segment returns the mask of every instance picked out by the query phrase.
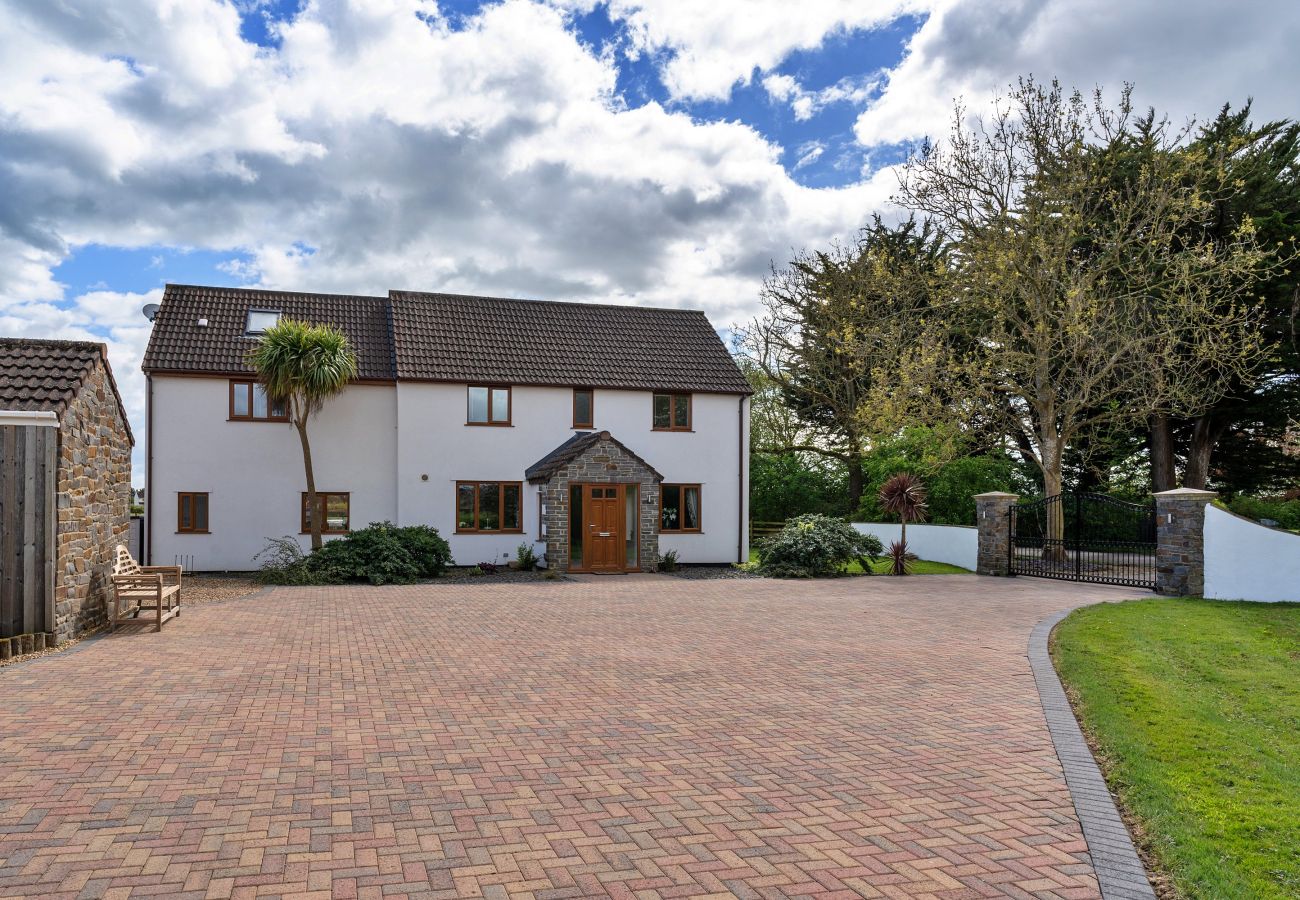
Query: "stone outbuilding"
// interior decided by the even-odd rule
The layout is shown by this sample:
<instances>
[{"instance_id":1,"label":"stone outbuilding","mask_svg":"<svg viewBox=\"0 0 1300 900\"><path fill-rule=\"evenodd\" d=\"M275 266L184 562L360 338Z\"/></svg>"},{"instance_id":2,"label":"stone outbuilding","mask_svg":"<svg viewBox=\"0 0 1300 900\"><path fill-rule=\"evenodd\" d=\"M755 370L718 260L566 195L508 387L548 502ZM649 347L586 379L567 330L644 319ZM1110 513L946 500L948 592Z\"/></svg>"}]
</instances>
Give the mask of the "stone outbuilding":
<instances>
[{"instance_id":1,"label":"stone outbuilding","mask_svg":"<svg viewBox=\"0 0 1300 900\"><path fill-rule=\"evenodd\" d=\"M106 346L93 342L0 338L0 654L10 654L68 640L105 621L108 580L116 545L128 541L133 437L108 361Z\"/></svg>"}]
</instances>

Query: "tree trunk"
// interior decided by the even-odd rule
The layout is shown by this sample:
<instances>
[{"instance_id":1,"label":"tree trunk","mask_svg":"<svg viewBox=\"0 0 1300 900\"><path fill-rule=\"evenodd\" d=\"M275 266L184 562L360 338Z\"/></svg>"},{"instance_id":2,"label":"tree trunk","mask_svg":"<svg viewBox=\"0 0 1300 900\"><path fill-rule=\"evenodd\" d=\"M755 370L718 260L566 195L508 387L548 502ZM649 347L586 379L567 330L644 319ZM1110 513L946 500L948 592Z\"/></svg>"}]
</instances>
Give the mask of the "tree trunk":
<instances>
[{"instance_id":1,"label":"tree trunk","mask_svg":"<svg viewBox=\"0 0 1300 900\"><path fill-rule=\"evenodd\" d=\"M1153 492L1172 490L1177 487L1175 465L1172 429L1168 416L1164 414L1157 414L1152 416L1149 422L1149 448L1151 463L1151 479Z\"/></svg>"},{"instance_id":2,"label":"tree trunk","mask_svg":"<svg viewBox=\"0 0 1300 900\"><path fill-rule=\"evenodd\" d=\"M317 497L311 453L308 436L305 417L300 419L296 417L294 423L298 432L302 449L304 462L307 494L307 509L309 513L309 520L311 539L311 546L313 551L320 549L323 543L322 534L323 525Z\"/></svg>"},{"instance_id":3,"label":"tree trunk","mask_svg":"<svg viewBox=\"0 0 1300 900\"><path fill-rule=\"evenodd\" d=\"M1063 455L1061 442L1055 436L1042 442L1042 461L1041 466L1044 482L1044 493L1047 498L1058 497L1062 494L1063 476ZM1047 504L1047 528L1042 555L1043 559L1055 562L1064 561L1066 557L1064 542L1065 520L1064 499L1060 501Z\"/></svg>"},{"instance_id":4,"label":"tree trunk","mask_svg":"<svg viewBox=\"0 0 1300 900\"><path fill-rule=\"evenodd\" d=\"M848 470L848 491L850 507L849 513L852 518L860 508L864 489L864 479L862 469L862 459L860 454L850 452L846 456L846 462Z\"/></svg>"},{"instance_id":5,"label":"tree trunk","mask_svg":"<svg viewBox=\"0 0 1300 900\"><path fill-rule=\"evenodd\" d=\"M1212 414L1205 414L1195 420L1188 451L1188 457L1183 482L1184 487L1204 490L1207 486L1213 450L1226 427L1216 422Z\"/></svg>"}]
</instances>

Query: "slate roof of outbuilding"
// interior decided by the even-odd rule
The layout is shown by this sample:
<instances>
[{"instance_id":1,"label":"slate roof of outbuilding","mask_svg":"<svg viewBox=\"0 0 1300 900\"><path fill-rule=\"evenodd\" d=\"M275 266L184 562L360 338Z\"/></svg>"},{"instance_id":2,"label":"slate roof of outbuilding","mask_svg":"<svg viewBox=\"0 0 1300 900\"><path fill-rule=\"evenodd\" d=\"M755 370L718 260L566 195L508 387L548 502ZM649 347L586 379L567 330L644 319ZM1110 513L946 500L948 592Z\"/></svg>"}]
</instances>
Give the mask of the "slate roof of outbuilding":
<instances>
[{"instance_id":1,"label":"slate roof of outbuilding","mask_svg":"<svg viewBox=\"0 0 1300 900\"><path fill-rule=\"evenodd\" d=\"M616 439L607 431L578 432L525 470L525 479L531 483L546 482L562 469L599 443L606 442L614 444L630 457L642 465L658 480L662 481L663 476L651 465L621 442Z\"/></svg>"},{"instance_id":2,"label":"slate roof of outbuilding","mask_svg":"<svg viewBox=\"0 0 1300 900\"><path fill-rule=\"evenodd\" d=\"M256 338L246 334L248 310L278 310L283 316L336 326L346 335L358 358L358 377L363 380L391 380L395 377L389 302L387 297L327 294L184 285L167 285L142 364L144 371L227 374L248 374L252 372L245 359Z\"/></svg>"},{"instance_id":3,"label":"slate roof of outbuilding","mask_svg":"<svg viewBox=\"0 0 1300 900\"><path fill-rule=\"evenodd\" d=\"M0 338L0 411L49 411L61 416L101 359L113 394L113 401L117 403L129 438L135 443L108 360L106 345L97 342L17 338Z\"/></svg>"},{"instance_id":4,"label":"slate roof of outbuilding","mask_svg":"<svg viewBox=\"0 0 1300 900\"><path fill-rule=\"evenodd\" d=\"M395 291L384 297L300 293L266 290L167 285L143 364L144 371L231 374L251 372L244 359L253 339L244 333L249 309L275 309L288 316L335 325L345 332L358 355L359 378L711 392L749 394L750 388L703 312L697 311Z\"/></svg>"}]
</instances>

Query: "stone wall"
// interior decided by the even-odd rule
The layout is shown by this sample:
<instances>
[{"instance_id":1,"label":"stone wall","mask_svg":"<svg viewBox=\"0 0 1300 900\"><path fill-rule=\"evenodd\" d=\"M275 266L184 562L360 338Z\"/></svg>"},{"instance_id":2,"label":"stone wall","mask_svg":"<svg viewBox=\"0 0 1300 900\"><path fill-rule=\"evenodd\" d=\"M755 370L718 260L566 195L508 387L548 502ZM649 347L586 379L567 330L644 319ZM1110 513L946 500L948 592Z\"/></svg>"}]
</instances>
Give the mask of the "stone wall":
<instances>
[{"instance_id":1,"label":"stone wall","mask_svg":"<svg viewBox=\"0 0 1300 900\"><path fill-rule=\"evenodd\" d=\"M655 572L658 566L659 502L659 478L639 460L626 453L617 445L606 439L594 445L550 479L543 488L543 500L546 506L545 522L548 566L563 573L569 569L570 483L638 484L639 489L638 503L640 530L638 546L641 572Z\"/></svg>"},{"instance_id":2,"label":"stone wall","mask_svg":"<svg viewBox=\"0 0 1300 900\"><path fill-rule=\"evenodd\" d=\"M1155 494L1157 538L1156 569L1156 589L1158 593L1179 596L1201 596L1204 590L1204 534L1205 506L1218 496L1215 492L1183 488Z\"/></svg>"},{"instance_id":3,"label":"stone wall","mask_svg":"<svg viewBox=\"0 0 1300 900\"><path fill-rule=\"evenodd\" d=\"M982 575L1005 576L1009 574L1010 537L1010 510L1018 500L1018 495L1002 492L991 492L975 496L978 534L977 573Z\"/></svg>"},{"instance_id":4,"label":"stone wall","mask_svg":"<svg viewBox=\"0 0 1300 900\"><path fill-rule=\"evenodd\" d=\"M105 621L106 604L111 596L107 580L116 544L128 542L132 444L105 366L100 362L64 412L60 422L57 549L54 632L61 643Z\"/></svg>"}]
</instances>

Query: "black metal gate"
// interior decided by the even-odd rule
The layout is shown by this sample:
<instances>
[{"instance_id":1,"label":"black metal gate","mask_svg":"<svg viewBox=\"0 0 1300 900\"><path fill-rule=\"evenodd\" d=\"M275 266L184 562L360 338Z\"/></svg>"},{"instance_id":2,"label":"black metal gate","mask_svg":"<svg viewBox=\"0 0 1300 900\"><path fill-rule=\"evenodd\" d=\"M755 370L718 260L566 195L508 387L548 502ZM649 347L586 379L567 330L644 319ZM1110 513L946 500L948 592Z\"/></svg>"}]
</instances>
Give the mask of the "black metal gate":
<instances>
[{"instance_id":1,"label":"black metal gate","mask_svg":"<svg viewBox=\"0 0 1300 900\"><path fill-rule=\"evenodd\" d=\"M1025 575L1156 589L1156 524L1154 503L1136 504L1097 494L1077 493L1058 495L1013 506L1010 511L1009 572L1013 575Z\"/></svg>"}]
</instances>

